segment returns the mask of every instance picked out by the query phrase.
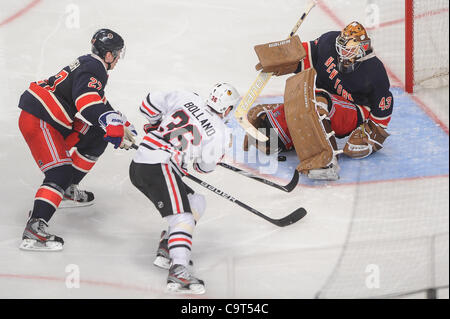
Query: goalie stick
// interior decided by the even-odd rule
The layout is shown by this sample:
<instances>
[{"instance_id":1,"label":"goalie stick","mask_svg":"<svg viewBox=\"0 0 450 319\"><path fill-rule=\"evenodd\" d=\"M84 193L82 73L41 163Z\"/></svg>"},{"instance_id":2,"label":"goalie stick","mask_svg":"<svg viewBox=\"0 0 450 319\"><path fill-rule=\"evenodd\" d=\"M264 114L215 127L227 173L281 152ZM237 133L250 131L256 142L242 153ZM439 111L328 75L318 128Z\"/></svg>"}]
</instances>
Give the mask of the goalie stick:
<instances>
[{"instance_id":1,"label":"goalie stick","mask_svg":"<svg viewBox=\"0 0 450 319\"><path fill-rule=\"evenodd\" d=\"M239 104L234 114L239 125L250 135L254 138L262 142L266 142L269 138L259 131L248 121L247 116L248 111L262 91L263 89L270 79L273 73L266 73L261 71ZM311 10L316 4L314 0L311 0L308 4L304 12L294 27L289 34L288 38L292 37L297 31Z\"/></svg>"},{"instance_id":2,"label":"goalie stick","mask_svg":"<svg viewBox=\"0 0 450 319\"><path fill-rule=\"evenodd\" d=\"M290 182L286 185L285 186L277 184L260 176L254 175L251 173L225 163L220 162L218 165L231 170L245 176L263 183L269 186L271 186L284 191L287 192L291 192L297 185L299 178L299 174L297 170L295 170L294 175Z\"/></svg>"},{"instance_id":3,"label":"goalie stick","mask_svg":"<svg viewBox=\"0 0 450 319\"><path fill-rule=\"evenodd\" d=\"M242 202L228 194L207 183L192 175L188 174L185 176L203 187L228 200L234 203L256 215L275 225L280 227L284 227L292 224L298 221L304 217L308 212L302 207L295 210L295 211L284 217L279 219L273 219ZM138 149L138 147L135 143L130 146L134 149Z\"/></svg>"}]
</instances>

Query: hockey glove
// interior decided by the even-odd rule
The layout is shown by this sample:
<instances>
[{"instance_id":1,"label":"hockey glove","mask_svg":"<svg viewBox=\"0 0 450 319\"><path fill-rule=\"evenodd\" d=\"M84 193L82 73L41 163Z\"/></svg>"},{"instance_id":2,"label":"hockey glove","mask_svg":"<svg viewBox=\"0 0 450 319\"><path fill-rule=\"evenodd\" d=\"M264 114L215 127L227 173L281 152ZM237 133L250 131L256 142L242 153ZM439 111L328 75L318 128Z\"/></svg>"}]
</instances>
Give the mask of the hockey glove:
<instances>
[{"instance_id":1,"label":"hockey glove","mask_svg":"<svg viewBox=\"0 0 450 319\"><path fill-rule=\"evenodd\" d=\"M119 147L122 149L129 150L135 142L134 136L135 137L138 135L136 130L133 124L130 123L125 115L119 111L116 112L122 117L122 121L124 124L124 138L122 142Z\"/></svg>"},{"instance_id":2,"label":"hockey glove","mask_svg":"<svg viewBox=\"0 0 450 319\"><path fill-rule=\"evenodd\" d=\"M101 126L105 129L106 133L103 138L108 142L114 145L114 148L117 149L121 144L123 140L124 134L124 127L121 115L118 113L113 111L109 111L102 114L99 118L99 122Z\"/></svg>"},{"instance_id":3,"label":"hockey glove","mask_svg":"<svg viewBox=\"0 0 450 319\"><path fill-rule=\"evenodd\" d=\"M138 135L137 131L134 126L134 125L129 122L126 116L119 111L116 112L122 117L122 122L123 120L124 125L134 137Z\"/></svg>"},{"instance_id":4,"label":"hockey glove","mask_svg":"<svg viewBox=\"0 0 450 319\"><path fill-rule=\"evenodd\" d=\"M376 123L369 119L364 123L354 130L350 136L345 146L343 151L347 156L360 159L366 157L375 152L381 149L385 140L390 134L380 126L376 124Z\"/></svg>"},{"instance_id":5,"label":"hockey glove","mask_svg":"<svg viewBox=\"0 0 450 319\"><path fill-rule=\"evenodd\" d=\"M134 136L135 136L129 129L128 127L124 126L124 138L120 146L121 149L129 150L135 142Z\"/></svg>"}]
</instances>

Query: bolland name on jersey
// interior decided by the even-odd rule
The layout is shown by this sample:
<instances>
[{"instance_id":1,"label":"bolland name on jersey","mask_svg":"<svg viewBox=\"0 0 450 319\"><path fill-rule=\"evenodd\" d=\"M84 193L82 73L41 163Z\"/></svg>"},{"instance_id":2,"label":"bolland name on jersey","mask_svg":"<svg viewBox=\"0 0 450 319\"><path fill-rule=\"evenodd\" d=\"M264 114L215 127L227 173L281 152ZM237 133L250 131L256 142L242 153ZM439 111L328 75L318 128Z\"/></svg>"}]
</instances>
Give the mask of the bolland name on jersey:
<instances>
[{"instance_id":1,"label":"bolland name on jersey","mask_svg":"<svg viewBox=\"0 0 450 319\"><path fill-rule=\"evenodd\" d=\"M199 121L207 136L211 136L216 132L208 118L201 118L204 117L204 112L210 112L209 110L205 109L201 109L193 103L191 102L187 102L189 103L184 104L184 106L192 115L194 117Z\"/></svg>"}]
</instances>

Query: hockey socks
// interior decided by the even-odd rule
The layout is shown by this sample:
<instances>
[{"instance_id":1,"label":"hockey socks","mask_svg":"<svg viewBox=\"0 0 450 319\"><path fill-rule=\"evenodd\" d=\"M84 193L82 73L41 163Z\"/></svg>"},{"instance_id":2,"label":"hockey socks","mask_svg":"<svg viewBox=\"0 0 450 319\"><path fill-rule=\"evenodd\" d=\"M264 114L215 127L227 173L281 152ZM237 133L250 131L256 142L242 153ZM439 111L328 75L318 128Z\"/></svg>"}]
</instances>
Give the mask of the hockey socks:
<instances>
[{"instance_id":1,"label":"hockey socks","mask_svg":"<svg viewBox=\"0 0 450 319\"><path fill-rule=\"evenodd\" d=\"M34 204L32 213L31 217L45 220L47 222L49 221L60 204L63 197L63 190L55 184L51 183L44 183L38 190L35 196Z\"/></svg>"},{"instance_id":2,"label":"hockey socks","mask_svg":"<svg viewBox=\"0 0 450 319\"><path fill-rule=\"evenodd\" d=\"M192 243L192 236L195 225L195 221L193 215L190 213L180 213L182 214L171 215L166 217L169 223L169 229L168 244L169 254L173 264L179 264L187 266L189 263L191 255Z\"/></svg>"}]
</instances>

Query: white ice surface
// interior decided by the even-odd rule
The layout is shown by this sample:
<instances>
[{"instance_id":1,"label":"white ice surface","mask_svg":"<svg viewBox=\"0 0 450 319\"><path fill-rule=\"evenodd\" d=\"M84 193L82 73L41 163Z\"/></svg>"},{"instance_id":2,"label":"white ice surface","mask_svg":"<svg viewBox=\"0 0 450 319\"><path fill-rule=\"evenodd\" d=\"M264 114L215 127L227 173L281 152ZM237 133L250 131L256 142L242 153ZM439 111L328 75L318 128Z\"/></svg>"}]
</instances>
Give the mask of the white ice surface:
<instances>
[{"instance_id":1,"label":"white ice surface","mask_svg":"<svg viewBox=\"0 0 450 319\"><path fill-rule=\"evenodd\" d=\"M43 179L17 126L19 111L17 104L20 95L30 82L54 74L73 59L89 51L89 40L94 31L101 27L109 27L123 35L127 48L126 56L111 73L106 93L113 106L124 112L139 129L145 123L138 111L138 104L149 90L187 88L204 95L216 81L228 81L234 84L243 95L256 77L253 45L285 38L303 10L306 1L244 1L240 0L220 1L199 0L183 1L69 1L43 0L22 16L0 27L0 128L0 167L1 171L0 196L0 298L174 298L163 291L167 273L154 267L152 263L161 230L166 226L154 207L131 184L128 177L128 167L133 153L108 149L80 186L95 192L96 204L92 207L57 211L50 223L50 230L65 239L64 251L59 253L31 253L18 250L23 229L37 189ZM193 257L196 272L207 284L206 298L312 298L324 283L335 265L345 238L357 188L362 186L351 185L315 188L298 187L290 194L283 193L218 167L217 171L202 178L274 218L279 218L303 205L309 213L303 220L286 228L278 228L225 200L188 181L194 189L206 195L208 207L194 234ZM338 28L321 8L315 8L300 29L301 39L313 39L325 31ZM448 87L435 94L417 93L426 105L448 126ZM1 22L31 1L25 0L1 3ZM66 281L71 265L78 265L80 272L80 288L67 289ZM285 78L274 78L263 92L267 95L282 95ZM80 28L70 28L66 10L73 2L79 9ZM420 190L420 179L408 182L408 190ZM381 188L397 187L395 180L377 184Z\"/></svg>"}]
</instances>

